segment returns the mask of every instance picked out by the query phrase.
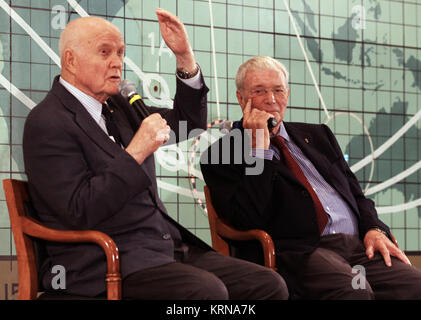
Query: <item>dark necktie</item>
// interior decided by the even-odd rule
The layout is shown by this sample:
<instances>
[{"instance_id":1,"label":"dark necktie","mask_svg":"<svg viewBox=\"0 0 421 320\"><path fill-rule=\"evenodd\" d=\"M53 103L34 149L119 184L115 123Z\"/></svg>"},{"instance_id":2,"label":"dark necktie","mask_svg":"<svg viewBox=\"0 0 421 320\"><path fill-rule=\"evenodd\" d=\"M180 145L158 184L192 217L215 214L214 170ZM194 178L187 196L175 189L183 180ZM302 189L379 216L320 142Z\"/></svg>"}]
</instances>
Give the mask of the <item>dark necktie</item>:
<instances>
[{"instance_id":1,"label":"dark necktie","mask_svg":"<svg viewBox=\"0 0 421 320\"><path fill-rule=\"evenodd\" d=\"M121 145L122 147L123 145L122 140L120 134L120 133L114 121L112 111L106 104L102 104L102 115L104 115L106 127L109 135L113 137L116 143Z\"/></svg>"},{"instance_id":2,"label":"dark necktie","mask_svg":"<svg viewBox=\"0 0 421 320\"><path fill-rule=\"evenodd\" d=\"M298 164L294 159L288 149L285 143L284 138L280 136L276 136L271 139L272 143L277 146L284 156L285 162L288 168L295 176L305 187L310 194L314 204L316 212L319 232L322 233L328 221L328 217L318 197L307 179Z\"/></svg>"}]
</instances>

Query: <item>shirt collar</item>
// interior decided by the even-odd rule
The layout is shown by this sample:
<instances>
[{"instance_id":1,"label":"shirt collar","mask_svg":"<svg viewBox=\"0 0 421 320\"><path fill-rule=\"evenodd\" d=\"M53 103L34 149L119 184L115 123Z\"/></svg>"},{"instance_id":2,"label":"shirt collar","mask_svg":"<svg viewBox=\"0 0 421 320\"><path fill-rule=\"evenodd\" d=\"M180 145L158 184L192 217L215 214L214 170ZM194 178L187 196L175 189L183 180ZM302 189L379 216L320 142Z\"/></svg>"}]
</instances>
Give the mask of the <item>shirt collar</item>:
<instances>
[{"instance_id":1,"label":"shirt collar","mask_svg":"<svg viewBox=\"0 0 421 320\"><path fill-rule=\"evenodd\" d=\"M60 76L59 81L85 108L97 123L99 124L101 118L102 112L102 103L85 93L80 90L66 81L61 77Z\"/></svg>"},{"instance_id":2,"label":"shirt collar","mask_svg":"<svg viewBox=\"0 0 421 320\"><path fill-rule=\"evenodd\" d=\"M284 123L282 120L280 127L280 128L277 135L280 136L281 136L287 141L291 140L290 139L288 134L285 128Z\"/></svg>"}]
</instances>

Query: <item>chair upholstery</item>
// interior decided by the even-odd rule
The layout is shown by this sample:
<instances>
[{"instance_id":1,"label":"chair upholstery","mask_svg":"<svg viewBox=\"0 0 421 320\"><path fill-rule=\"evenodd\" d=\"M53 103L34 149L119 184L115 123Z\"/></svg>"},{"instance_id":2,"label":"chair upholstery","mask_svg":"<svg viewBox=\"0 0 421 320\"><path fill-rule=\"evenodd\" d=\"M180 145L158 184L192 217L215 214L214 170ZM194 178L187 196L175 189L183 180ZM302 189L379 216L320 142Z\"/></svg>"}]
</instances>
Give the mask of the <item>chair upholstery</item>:
<instances>
[{"instance_id":1,"label":"chair upholstery","mask_svg":"<svg viewBox=\"0 0 421 320\"><path fill-rule=\"evenodd\" d=\"M69 231L57 230L45 227L40 222L36 220L35 213L32 207L28 191L27 182L13 179L4 179L3 184L16 248L18 267L18 300L29 300L36 299L39 291L38 268L42 259L42 250L43 248L41 239L46 241L75 243L80 242L90 242L101 246L105 253L107 264L107 273L104 277L107 285L107 300L121 300L121 282L120 265L118 249L114 241L107 235L101 232L88 230L80 231ZM64 299L71 298L70 296L62 295Z\"/></svg>"},{"instance_id":2,"label":"chair upholstery","mask_svg":"<svg viewBox=\"0 0 421 320\"><path fill-rule=\"evenodd\" d=\"M228 223L218 216L216 211L213 206L209 189L206 185L204 189L207 210L210 228L212 243L212 247L218 252L228 256L233 255L230 249L230 245L225 240L242 241L256 240L260 243L263 250L264 265L276 271L275 252L274 246L271 236L264 231L256 229L241 231L231 227Z\"/></svg>"}]
</instances>

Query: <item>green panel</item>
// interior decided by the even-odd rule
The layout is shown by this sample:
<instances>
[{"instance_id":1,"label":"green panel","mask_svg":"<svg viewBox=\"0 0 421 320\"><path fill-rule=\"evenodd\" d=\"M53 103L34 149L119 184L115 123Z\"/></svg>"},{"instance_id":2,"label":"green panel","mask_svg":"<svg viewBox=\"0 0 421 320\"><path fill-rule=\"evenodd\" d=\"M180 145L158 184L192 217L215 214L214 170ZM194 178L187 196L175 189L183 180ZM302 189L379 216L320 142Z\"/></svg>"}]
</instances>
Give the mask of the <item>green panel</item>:
<instances>
[{"instance_id":1,"label":"green panel","mask_svg":"<svg viewBox=\"0 0 421 320\"><path fill-rule=\"evenodd\" d=\"M417 17L421 16L421 1L304 0L287 2L291 7L292 15L298 34L282 1L230 0L211 1L195 0L160 0L146 1L84 0L77 3L88 13L105 17L123 32L127 46L126 54L142 72L136 72L126 65L124 76L133 81L148 104L158 105L150 100L158 97L165 87L169 87L170 97L174 97L176 60L162 41L155 11L157 7L162 7L178 15L185 24L196 57L210 91L208 95L208 122L223 119L238 120L243 116L236 97L235 77L238 66L253 55L272 55L286 66L290 73L290 90L289 107L285 115L285 121L302 121L317 124L330 120L329 124L352 165L371 154L370 139L375 150L386 142L419 112L421 84L421 25ZM0 13L0 74L20 90L20 94L10 94L5 81L0 86L0 174L2 178L15 177L25 178L22 151L22 138L24 122L30 108L16 97L22 94L36 103L42 101L60 69L38 43L1 8ZM185 191L160 189L160 195L171 216L210 244L207 215L191 194L186 153L194 139L178 145L186 159L185 167L172 171L156 162L158 180L174 187L180 187ZM371 187L394 177L419 161L421 157L420 143L421 127L419 120L375 160L373 179L369 179L371 163L355 173L363 187L368 183ZM52 27L51 21L58 15L51 12L54 6L63 6L66 22L79 16L66 0L16 0L8 2L16 12L54 52L58 54L58 40L61 29ZM391 227L404 250L421 251L420 236L420 206L412 209L379 215L381 219ZM376 202L376 206L395 206L421 198L421 173L417 172L371 196ZM8 255L13 250L4 198L0 198L0 254ZM142 85L145 77L160 74L161 81L153 80L145 92ZM359 9L364 9L365 20L358 20ZM326 110L314 86L319 86ZM198 181L197 190L202 193L203 181ZM311 78L307 58L315 78ZM200 171L199 165L195 162L194 169ZM304 53L297 38L299 34ZM210 7L213 14L211 27ZM221 134L213 132L215 139Z\"/></svg>"},{"instance_id":2,"label":"green panel","mask_svg":"<svg viewBox=\"0 0 421 320\"><path fill-rule=\"evenodd\" d=\"M11 252L10 253L11 241L11 233L10 229L0 229L0 244L1 242L0 251L0 256L10 256Z\"/></svg>"}]
</instances>

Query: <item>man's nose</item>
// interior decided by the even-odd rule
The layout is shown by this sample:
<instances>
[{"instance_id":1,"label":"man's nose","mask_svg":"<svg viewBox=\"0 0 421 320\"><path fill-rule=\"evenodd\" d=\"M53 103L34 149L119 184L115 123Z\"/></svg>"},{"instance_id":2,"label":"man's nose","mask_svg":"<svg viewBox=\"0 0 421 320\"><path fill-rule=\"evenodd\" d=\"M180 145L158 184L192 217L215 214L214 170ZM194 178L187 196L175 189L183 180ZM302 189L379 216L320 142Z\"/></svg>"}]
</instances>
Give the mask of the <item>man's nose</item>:
<instances>
[{"instance_id":1,"label":"man's nose","mask_svg":"<svg viewBox=\"0 0 421 320\"><path fill-rule=\"evenodd\" d=\"M266 90L265 93L265 100L268 102L273 104L276 103L275 95L274 94L272 90Z\"/></svg>"},{"instance_id":2,"label":"man's nose","mask_svg":"<svg viewBox=\"0 0 421 320\"><path fill-rule=\"evenodd\" d=\"M123 63L123 57L119 55L115 54L117 55L114 55L110 63L112 68L117 68L122 69Z\"/></svg>"}]
</instances>

